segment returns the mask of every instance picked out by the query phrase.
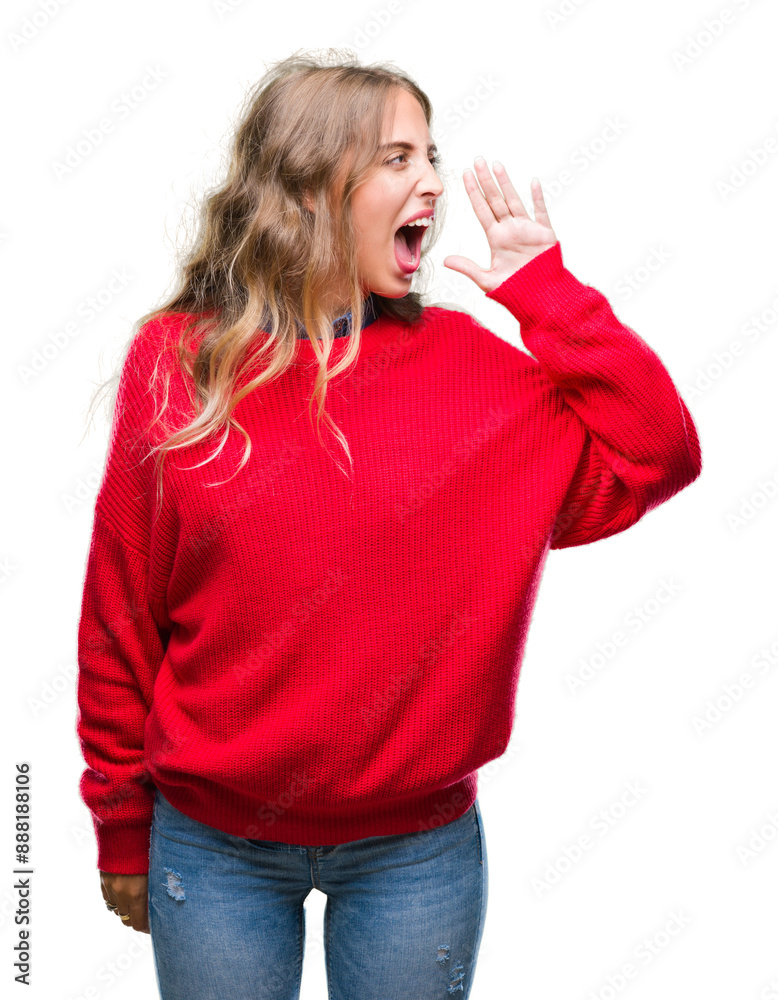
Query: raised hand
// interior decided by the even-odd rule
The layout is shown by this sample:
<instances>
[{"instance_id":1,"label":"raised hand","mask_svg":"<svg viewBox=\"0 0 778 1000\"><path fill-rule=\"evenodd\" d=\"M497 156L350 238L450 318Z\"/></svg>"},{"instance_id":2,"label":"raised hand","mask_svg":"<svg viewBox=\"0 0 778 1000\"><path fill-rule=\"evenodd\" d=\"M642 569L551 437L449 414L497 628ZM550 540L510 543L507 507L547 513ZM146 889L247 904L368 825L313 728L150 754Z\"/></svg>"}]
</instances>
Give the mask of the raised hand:
<instances>
[{"instance_id":1,"label":"raised hand","mask_svg":"<svg viewBox=\"0 0 778 1000\"><path fill-rule=\"evenodd\" d=\"M484 229L491 250L491 266L484 270L467 257L449 254L443 261L444 266L461 273L472 279L483 292L491 291L533 258L556 244L557 238L551 226L539 179L533 178L531 184L535 219L530 218L504 167L495 161L494 168L500 187L494 181L483 157L476 157L475 164L478 180L469 168L464 171L463 180L476 215Z\"/></svg>"}]
</instances>

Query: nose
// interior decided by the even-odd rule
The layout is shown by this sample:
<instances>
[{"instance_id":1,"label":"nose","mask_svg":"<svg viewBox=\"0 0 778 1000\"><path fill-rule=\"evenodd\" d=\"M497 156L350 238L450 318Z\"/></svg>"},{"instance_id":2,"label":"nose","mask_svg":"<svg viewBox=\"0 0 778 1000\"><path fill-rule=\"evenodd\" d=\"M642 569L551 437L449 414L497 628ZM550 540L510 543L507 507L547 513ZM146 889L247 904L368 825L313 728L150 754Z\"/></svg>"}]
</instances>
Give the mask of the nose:
<instances>
[{"instance_id":1,"label":"nose","mask_svg":"<svg viewBox=\"0 0 778 1000\"><path fill-rule=\"evenodd\" d=\"M426 161L427 167L423 170L419 180L420 192L420 197L425 198L437 198L444 192L444 187L437 173L433 164L427 159Z\"/></svg>"}]
</instances>

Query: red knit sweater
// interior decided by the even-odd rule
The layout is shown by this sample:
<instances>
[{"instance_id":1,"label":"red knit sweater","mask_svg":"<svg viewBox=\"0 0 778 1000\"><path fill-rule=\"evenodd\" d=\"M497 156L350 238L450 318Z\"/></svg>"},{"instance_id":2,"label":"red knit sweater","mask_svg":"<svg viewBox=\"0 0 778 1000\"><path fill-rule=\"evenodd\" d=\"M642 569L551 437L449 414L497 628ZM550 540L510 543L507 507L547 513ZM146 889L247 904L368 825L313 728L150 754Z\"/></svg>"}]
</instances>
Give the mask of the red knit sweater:
<instances>
[{"instance_id":1,"label":"red knit sweater","mask_svg":"<svg viewBox=\"0 0 778 1000\"><path fill-rule=\"evenodd\" d=\"M184 814L235 836L316 846L422 830L459 818L476 799L478 768L503 754L511 735L519 671L547 550L589 543L624 530L696 479L702 467L694 421L660 359L637 334L617 319L604 296L565 269L558 242L486 295L510 310L533 357L499 338L466 313L430 306L414 326L383 315L363 330L359 359L329 385L326 408L348 441L354 464L350 480L348 459L324 422L320 442L306 409L318 365L311 342L299 339L294 364L280 378L243 398L234 415L252 439L250 461L234 476L246 439L233 430L217 459L197 467L215 448L212 440L165 459L164 498L155 521L153 460L137 464L152 436L150 376L158 356L169 365L182 314L146 324L134 339L122 373L104 476L97 496L78 633L78 734L86 763L79 790L94 818L101 871L147 873L154 785ZM174 411L191 414L183 376L174 371L169 394ZM340 356L350 341L336 339L332 357Z\"/></svg>"}]
</instances>

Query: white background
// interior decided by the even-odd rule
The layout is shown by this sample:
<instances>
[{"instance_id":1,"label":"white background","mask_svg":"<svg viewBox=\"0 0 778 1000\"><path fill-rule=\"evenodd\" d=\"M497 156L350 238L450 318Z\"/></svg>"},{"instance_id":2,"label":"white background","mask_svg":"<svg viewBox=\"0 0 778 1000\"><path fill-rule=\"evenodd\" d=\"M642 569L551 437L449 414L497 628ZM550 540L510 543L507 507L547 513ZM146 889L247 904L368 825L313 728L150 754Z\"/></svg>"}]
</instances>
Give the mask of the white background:
<instances>
[{"instance_id":1,"label":"white background","mask_svg":"<svg viewBox=\"0 0 778 1000\"><path fill-rule=\"evenodd\" d=\"M219 171L222 146L244 94L269 63L299 49L347 46L366 63L388 59L412 74L432 99L449 200L448 229L437 247L430 299L459 303L520 348L520 330L509 312L440 262L458 252L488 267L488 246L461 179L477 154L503 162L527 206L531 176L539 175L567 268L607 295L617 315L654 347L676 382L700 430L704 467L700 479L624 533L598 543L549 554L521 674L514 737L507 754L480 771L480 794L490 869L489 907L472 1000L496 997L763 1000L778 997L778 785L775 780L778 652L775 569L778 516L778 448L774 391L778 357L776 8L768 3L597 0L443 5L427 0L289 4L56 0L5 3L2 10L3 176L0 259L4 280L4 531L0 551L6 675L0 909L0 989L24 993L14 982L12 787L15 761L30 760L33 774L33 985L24 996L94 1000L157 996L150 937L125 928L105 909L99 889L92 821L76 790L83 765L75 733L76 631L96 484L109 431L102 413L82 441L90 393L111 371L134 323L172 288L176 248L189 205ZM326 997L321 919L325 896L310 893L302 1000ZM62 177L55 165L109 114L115 126ZM594 676L574 695L567 680L594 657ZM125 115L110 110L132 90L143 98ZM591 846L574 862L564 860L585 833ZM100 313L84 320L84 304L92 295L102 298ZM106 292L115 270L129 276L120 292ZM595 659L619 630L629 639ZM605 835L591 824L602 809L610 821ZM79 331L64 342L59 334L72 321ZM47 360L30 374L36 351ZM630 962L636 975L617 978Z\"/></svg>"}]
</instances>

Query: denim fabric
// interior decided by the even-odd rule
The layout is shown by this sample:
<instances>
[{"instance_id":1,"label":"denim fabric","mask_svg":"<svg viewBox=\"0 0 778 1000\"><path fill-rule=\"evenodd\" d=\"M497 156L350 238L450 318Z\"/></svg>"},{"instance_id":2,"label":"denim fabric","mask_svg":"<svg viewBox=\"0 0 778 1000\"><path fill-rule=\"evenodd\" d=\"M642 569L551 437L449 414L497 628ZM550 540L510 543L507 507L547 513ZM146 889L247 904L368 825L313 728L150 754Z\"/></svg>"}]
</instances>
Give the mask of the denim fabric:
<instances>
[{"instance_id":1,"label":"denim fabric","mask_svg":"<svg viewBox=\"0 0 778 1000\"><path fill-rule=\"evenodd\" d=\"M220 831L181 814L157 789L152 820L148 890L150 927L157 980L162 1000L299 1000L305 937L304 901L314 886L327 895L323 933L329 1000L467 1000L470 994L485 920L488 896L488 858L478 800L461 818L433 829L398 835L368 837L338 845L304 846L243 838Z\"/></svg>"}]
</instances>

